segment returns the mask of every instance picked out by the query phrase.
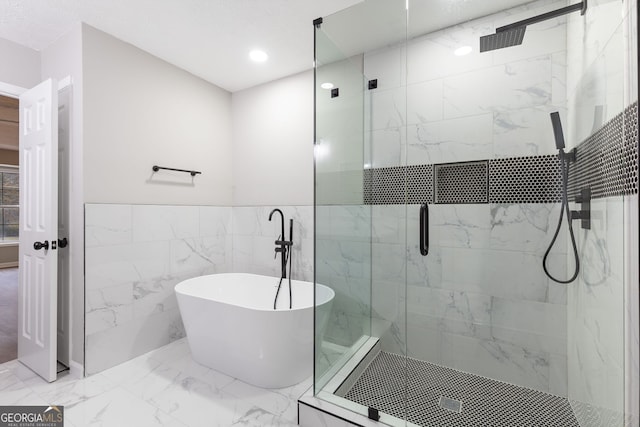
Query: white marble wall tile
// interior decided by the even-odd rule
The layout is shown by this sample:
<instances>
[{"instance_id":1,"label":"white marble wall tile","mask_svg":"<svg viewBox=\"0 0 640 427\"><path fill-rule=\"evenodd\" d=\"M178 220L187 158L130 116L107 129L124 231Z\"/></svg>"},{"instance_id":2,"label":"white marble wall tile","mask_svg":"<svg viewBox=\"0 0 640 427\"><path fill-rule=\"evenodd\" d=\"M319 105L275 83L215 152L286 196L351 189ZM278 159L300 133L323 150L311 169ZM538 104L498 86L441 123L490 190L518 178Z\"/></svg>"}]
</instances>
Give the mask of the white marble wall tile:
<instances>
[{"instance_id":1,"label":"white marble wall tile","mask_svg":"<svg viewBox=\"0 0 640 427\"><path fill-rule=\"evenodd\" d=\"M169 271L169 241L159 241L158 242L138 243L123 245L88 247L85 252L85 280L87 290L103 288L128 283L152 277L165 276Z\"/></svg>"},{"instance_id":2,"label":"white marble wall tile","mask_svg":"<svg viewBox=\"0 0 640 427\"><path fill-rule=\"evenodd\" d=\"M232 211L233 215L233 271L240 272L249 272L257 274L265 274L280 277L281 271L280 256L274 258L275 242L281 234L280 216L276 212L271 221L267 220L273 207L233 207ZM289 220L293 218L292 277L301 280L313 280L313 206L281 206L285 219L285 236L289 239Z\"/></svg>"},{"instance_id":3,"label":"white marble wall tile","mask_svg":"<svg viewBox=\"0 0 640 427\"><path fill-rule=\"evenodd\" d=\"M563 336L555 336L548 334L538 334L524 331L514 328L508 327L503 327L491 324L490 329L490 339L497 342L510 344L530 351L547 353L558 358L557 362L559 371L564 366L564 382L566 388L567 339ZM481 336L475 336L479 338L485 338ZM564 365L560 363L564 360Z\"/></svg>"},{"instance_id":4,"label":"white marble wall tile","mask_svg":"<svg viewBox=\"0 0 640 427\"><path fill-rule=\"evenodd\" d=\"M560 111L562 119L566 119L566 111L563 107L545 105L537 107L497 112L494 116L493 138L495 158L557 154L550 117L551 112Z\"/></svg>"},{"instance_id":5,"label":"white marble wall tile","mask_svg":"<svg viewBox=\"0 0 640 427\"><path fill-rule=\"evenodd\" d=\"M211 274L217 272L225 272L227 264L227 257L232 256L226 252L225 237L204 237L199 238L176 240L170 241L170 270L173 275L184 275L189 274L200 275L195 273Z\"/></svg>"},{"instance_id":6,"label":"white marble wall tile","mask_svg":"<svg viewBox=\"0 0 640 427\"><path fill-rule=\"evenodd\" d=\"M479 36L492 33L494 30L489 23L476 21L473 25L465 26L456 26L444 31L440 31L417 38L409 43L407 50L407 63L408 83L410 84L458 75L487 68L493 65L493 56L479 53L477 49ZM475 49L470 54L458 57L454 55L454 50L465 45L471 46Z\"/></svg>"},{"instance_id":7,"label":"white marble wall tile","mask_svg":"<svg viewBox=\"0 0 640 427\"><path fill-rule=\"evenodd\" d=\"M396 322L403 322L399 315L398 301L400 297L399 293L404 292L404 284L401 280L392 282L376 279L372 281L371 295L372 305L372 315L380 321L379 326L385 330L376 330L372 331L374 336L380 337L384 335L392 323Z\"/></svg>"},{"instance_id":8,"label":"white marble wall tile","mask_svg":"<svg viewBox=\"0 0 640 427\"><path fill-rule=\"evenodd\" d=\"M429 252L426 257L421 254L418 243L413 243L407 249L407 271L406 275L407 281L407 285L418 286L424 286L436 288L442 287L443 281L442 275L443 273L443 266L442 249L432 243L429 248Z\"/></svg>"},{"instance_id":9,"label":"white marble wall tile","mask_svg":"<svg viewBox=\"0 0 640 427\"><path fill-rule=\"evenodd\" d=\"M415 164L444 163L462 161L481 160L493 158L493 112L483 114L481 113L465 117L426 123L408 127L407 148L407 164Z\"/></svg>"},{"instance_id":10,"label":"white marble wall tile","mask_svg":"<svg viewBox=\"0 0 640 427\"><path fill-rule=\"evenodd\" d=\"M484 69L468 74L450 77L444 80L444 118L450 118L460 117L510 109L516 109L548 104L551 100L551 55L546 55L525 60Z\"/></svg>"},{"instance_id":11,"label":"white marble wall tile","mask_svg":"<svg viewBox=\"0 0 640 427\"><path fill-rule=\"evenodd\" d=\"M492 318L492 297L482 294L451 291L422 287L409 286L407 289L407 308L408 312L417 313L428 313L431 318L461 321L470 324L489 324Z\"/></svg>"},{"instance_id":12,"label":"white marble wall tile","mask_svg":"<svg viewBox=\"0 0 640 427\"><path fill-rule=\"evenodd\" d=\"M389 128L371 131L364 138L369 138L370 143L365 146L369 148L369 152L365 158L369 158L372 160L365 160L365 168L377 168L398 166L404 164L404 155L406 144L406 127Z\"/></svg>"},{"instance_id":13,"label":"white marble wall tile","mask_svg":"<svg viewBox=\"0 0 640 427\"><path fill-rule=\"evenodd\" d=\"M86 291L86 296L85 333L90 334L121 325L133 320L133 286L130 282L124 284L98 289L91 289Z\"/></svg>"},{"instance_id":14,"label":"white marble wall tile","mask_svg":"<svg viewBox=\"0 0 640 427\"><path fill-rule=\"evenodd\" d=\"M406 274L406 249L404 245L398 244L381 244L373 243L371 251L372 256L371 263L371 273L376 279L389 281L402 280ZM366 268L366 264L363 264L364 268Z\"/></svg>"},{"instance_id":15,"label":"white marble wall tile","mask_svg":"<svg viewBox=\"0 0 640 427\"><path fill-rule=\"evenodd\" d=\"M624 386L625 382L624 345L624 257L625 215L624 202L621 197L593 200L593 218L591 231L578 233L577 238L581 254L582 271L577 281L568 288L569 357L574 363L569 364L569 387L568 391L570 399L612 413L622 414L624 409Z\"/></svg>"},{"instance_id":16,"label":"white marble wall tile","mask_svg":"<svg viewBox=\"0 0 640 427\"><path fill-rule=\"evenodd\" d=\"M560 396L567 396L568 390L568 360L566 354L561 355L553 354L549 354L549 393Z\"/></svg>"},{"instance_id":17,"label":"white marble wall tile","mask_svg":"<svg viewBox=\"0 0 640 427\"><path fill-rule=\"evenodd\" d=\"M123 244L132 242L132 205L87 204L85 207L85 246L90 247Z\"/></svg>"},{"instance_id":18,"label":"white marble wall tile","mask_svg":"<svg viewBox=\"0 0 640 427\"><path fill-rule=\"evenodd\" d=\"M430 239L434 246L465 248L487 248L490 243L490 236L492 232L492 222L490 205L486 204L452 205L437 204L429 206ZM408 209L408 237L410 245L418 243L419 235L419 205L410 205Z\"/></svg>"},{"instance_id":19,"label":"white marble wall tile","mask_svg":"<svg viewBox=\"0 0 640 427\"><path fill-rule=\"evenodd\" d=\"M439 310L420 310L413 307L407 312L407 334L425 333L425 337L434 341L416 342L409 339L408 343L413 350L415 357L421 359L419 349L433 350L440 345L440 336L429 332L427 335L424 331L433 331L458 335L519 347L527 351L549 353L565 359L567 351L565 338L538 334L515 329L510 327L499 326L481 319L477 322L469 316L457 317L453 316L445 317L438 315Z\"/></svg>"},{"instance_id":20,"label":"white marble wall tile","mask_svg":"<svg viewBox=\"0 0 640 427\"><path fill-rule=\"evenodd\" d=\"M198 206L199 214L199 237L225 237L231 233L232 229L232 209L228 207Z\"/></svg>"},{"instance_id":21,"label":"white marble wall tile","mask_svg":"<svg viewBox=\"0 0 640 427\"><path fill-rule=\"evenodd\" d=\"M494 51L493 59L496 64L507 63L525 59L532 57L566 50L567 31L566 16L562 16L557 18L538 23L528 26L526 30L525 40L520 48L508 49L501 49ZM515 22L516 16L520 16L524 19L546 12L566 6L568 4L563 0L549 2L532 2L529 10L518 13L513 16L506 17L503 14L500 18L502 22L498 26Z\"/></svg>"},{"instance_id":22,"label":"white marble wall tile","mask_svg":"<svg viewBox=\"0 0 640 427\"><path fill-rule=\"evenodd\" d=\"M406 81L406 54L404 46L394 46L364 54L364 72L366 80L377 79L378 83L377 90L383 90L395 88L404 85Z\"/></svg>"},{"instance_id":23,"label":"white marble wall tile","mask_svg":"<svg viewBox=\"0 0 640 427\"><path fill-rule=\"evenodd\" d=\"M609 1L590 2L584 17L577 14L568 16L567 49L568 58L567 63L570 76L575 76L568 87L568 95L572 97L575 92L585 69L591 65L602 52L604 46L610 40L622 21L623 13L620 3Z\"/></svg>"},{"instance_id":24,"label":"white marble wall tile","mask_svg":"<svg viewBox=\"0 0 640 427\"><path fill-rule=\"evenodd\" d=\"M551 55L552 65L552 104L556 106L562 106L566 107L567 103L567 50L561 50L563 51L556 52Z\"/></svg>"},{"instance_id":25,"label":"white marble wall tile","mask_svg":"<svg viewBox=\"0 0 640 427\"><path fill-rule=\"evenodd\" d=\"M371 236L371 206L359 205L337 205L335 206L326 206L318 207L317 211L318 229L317 235L324 238L329 237L341 241L369 241ZM319 218L325 218L324 223L327 217L329 221L329 229L326 229L326 225L321 224Z\"/></svg>"},{"instance_id":26,"label":"white marble wall tile","mask_svg":"<svg viewBox=\"0 0 640 427\"><path fill-rule=\"evenodd\" d=\"M135 318L144 318L153 314L166 311L177 309L178 307L174 289L175 285L185 279L185 277L180 277L169 276L141 282L135 282L133 290L133 313Z\"/></svg>"},{"instance_id":27,"label":"white marble wall tile","mask_svg":"<svg viewBox=\"0 0 640 427\"><path fill-rule=\"evenodd\" d=\"M89 376L128 360L180 338L185 335L178 309L154 314L145 318L101 331L86 336L86 353L85 370Z\"/></svg>"},{"instance_id":28,"label":"white marble wall tile","mask_svg":"<svg viewBox=\"0 0 640 427\"><path fill-rule=\"evenodd\" d=\"M553 337L566 338L567 334L567 326L566 308L565 306L528 301L519 301L509 300L493 297L491 302L490 319L492 325L542 335Z\"/></svg>"},{"instance_id":29,"label":"white marble wall tile","mask_svg":"<svg viewBox=\"0 0 640 427\"><path fill-rule=\"evenodd\" d=\"M422 322L416 322L415 320L409 319L407 323L407 347L406 349L408 357L426 361L437 364L441 364L448 365L446 361L442 359L442 331L438 328L430 327Z\"/></svg>"},{"instance_id":30,"label":"white marble wall tile","mask_svg":"<svg viewBox=\"0 0 640 427\"><path fill-rule=\"evenodd\" d=\"M473 372L477 374L546 392L549 388L549 356L543 352L532 352L523 348L503 343L482 340L451 334L442 334L442 345L443 359L448 366L468 372Z\"/></svg>"},{"instance_id":31,"label":"white marble wall tile","mask_svg":"<svg viewBox=\"0 0 640 427\"><path fill-rule=\"evenodd\" d=\"M549 302L549 281L542 268L542 257L535 254L511 251L496 251L492 250L478 251L473 249L453 248L442 248L442 282L438 287L454 290L480 293L515 300L521 300L541 302Z\"/></svg>"},{"instance_id":32,"label":"white marble wall tile","mask_svg":"<svg viewBox=\"0 0 640 427\"><path fill-rule=\"evenodd\" d=\"M414 209L411 207L407 207L403 205L372 205L371 210L372 234L372 241L376 243L404 244L405 240L406 217L408 209Z\"/></svg>"},{"instance_id":33,"label":"white marble wall tile","mask_svg":"<svg viewBox=\"0 0 640 427\"><path fill-rule=\"evenodd\" d=\"M531 252L542 255L551 241L557 225L560 212L560 203L554 204L491 204L491 220L490 247L495 249ZM567 254L568 237L566 233L566 222L559 235L552 254ZM562 220L566 221L566 217Z\"/></svg>"},{"instance_id":34,"label":"white marble wall tile","mask_svg":"<svg viewBox=\"0 0 640 427\"><path fill-rule=\"evenodd\" d=\"M640 244L636 238L639 234L640 225L638 221L639 215L639 205L638 195L624 196L625 210L625 217L636 219L628 221L625 242L625 261L627 266L627 274L625 278L625 326L625 397L626 401L625 412L631 420L629 424L634 427L640 426L640 329L639 318L640 320L640 300L636 298L637 292L636 284L640 282L640 266L632 261L640 258ZM633 6L637 8L637 2L632 2ZM636 21L635 13L632 19Z\"/></svg>"},{"instance_id":35,"label":"white marble wall tile","mask_svg":"<svg viewBox=\"0 0 640 427\"><path fill-rule=\"evenodd\" d=\"M376 130L390 128L397 128L406 124L406 91L405 87L398 87L391 89L377 91L371 94L371 130Z\"/></svg>"},{"instance_id":36,"label":"white marble wall tile","mask_svg":"<svg viewBox=\"0 0 640 427\"><path fill-rule=\"evenodd\" d=\"M426 123L443 120L443 79L437 79L410 85L406 87L407 95L407 125Z\"/></svg>"},{"instance_id":37,"label":"white marble wall tile","mask_svg":"<svg viewBox=\"0 0 640 427\"><path fill-rule=\"evenodd\" d=\"M134 242L143 242L197 237L199 233L199 208L196 206L172 206L150 205L133 205L133 238Z\"/></svg>"}]
</instances>

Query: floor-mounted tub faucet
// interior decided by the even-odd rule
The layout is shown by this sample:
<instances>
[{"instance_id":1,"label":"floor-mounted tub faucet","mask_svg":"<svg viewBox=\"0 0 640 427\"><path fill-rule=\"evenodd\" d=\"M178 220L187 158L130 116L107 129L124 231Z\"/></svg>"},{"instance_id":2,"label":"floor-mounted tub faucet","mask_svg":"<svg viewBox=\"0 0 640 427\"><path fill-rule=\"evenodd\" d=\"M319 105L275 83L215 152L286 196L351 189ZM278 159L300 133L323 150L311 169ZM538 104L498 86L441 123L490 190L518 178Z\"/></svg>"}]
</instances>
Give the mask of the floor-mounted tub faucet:
<instances>
[{"instance_id":1,"label":"floor-mounted tub faucet","mask_svg":"<svg viewBox=\"0 0 640 427\"><path fill-rule=\"evenodd\" d=\"M293 222L291 218L289 222L290 226L289 235L289 240L286 240L284 226L284 215L280 209L276 208L271 211L268 218L270 222L274 213L279 213L281 217L281 232L279 237L275 242L275 256L277 256L279 252L281 256L281 275L276 296L274 300L274 309L276 308L276 304L279 292L283 279L287 278L286 268L288 261L291 266L291 248L293 244L292 236ZM291 278L289 277L289 284L290 308L292 307L291 298ZM289 276L291 275L291 268L290 266Z\"/></svg>"}]
</instances>

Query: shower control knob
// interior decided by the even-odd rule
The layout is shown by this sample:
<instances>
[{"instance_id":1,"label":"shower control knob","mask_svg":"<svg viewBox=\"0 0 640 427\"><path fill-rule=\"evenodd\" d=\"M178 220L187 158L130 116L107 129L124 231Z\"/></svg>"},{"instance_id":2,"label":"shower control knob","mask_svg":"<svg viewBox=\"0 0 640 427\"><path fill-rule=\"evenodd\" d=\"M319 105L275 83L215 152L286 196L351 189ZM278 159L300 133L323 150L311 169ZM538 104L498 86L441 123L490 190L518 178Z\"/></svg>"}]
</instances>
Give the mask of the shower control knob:
<instances>
[{"instance_id":1,"label":"shower control knob","mask_svg":"<svg viewBox=\"0 0 640 427\"><path fill-rule=\"evenodd\" d=\"M44 248L46 250L50 249L49 248L49 243L46 239L44 242L40 242L36 241L33 246L35 250L40 250Z\"/></svg>"}]
</instances>

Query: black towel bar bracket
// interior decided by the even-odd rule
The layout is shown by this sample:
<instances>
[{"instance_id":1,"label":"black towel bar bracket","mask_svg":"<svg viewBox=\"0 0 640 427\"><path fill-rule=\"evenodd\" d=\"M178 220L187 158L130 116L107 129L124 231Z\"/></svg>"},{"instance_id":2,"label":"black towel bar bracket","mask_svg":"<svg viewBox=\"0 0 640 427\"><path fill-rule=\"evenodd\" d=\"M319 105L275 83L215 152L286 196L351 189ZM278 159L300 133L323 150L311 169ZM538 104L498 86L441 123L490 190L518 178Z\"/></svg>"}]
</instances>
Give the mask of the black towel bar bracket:
<instances>
[{"instance_id":1,"label":"black towel bar bracket","mask_svg":"<svg viewBox=\"0 0 640 427\"><path fill-rule=\"evenodd\" d=\"M163 167L155 165L151 169L155 172L157 172L162 169L165 170L184 172L189 173L192 177L198 174L200 174L203 172L191 170L178 169L165 167Z\"/></svg>"}]
</instances>

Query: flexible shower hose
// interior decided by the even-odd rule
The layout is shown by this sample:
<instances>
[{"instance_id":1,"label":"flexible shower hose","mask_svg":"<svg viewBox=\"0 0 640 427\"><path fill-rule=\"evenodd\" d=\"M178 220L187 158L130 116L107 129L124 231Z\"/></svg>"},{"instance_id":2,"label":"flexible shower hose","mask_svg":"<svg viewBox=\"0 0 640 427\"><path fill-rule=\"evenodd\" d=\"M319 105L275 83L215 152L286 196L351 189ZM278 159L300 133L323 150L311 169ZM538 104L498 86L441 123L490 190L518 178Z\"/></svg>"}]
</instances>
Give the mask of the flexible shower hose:
<instances>
[{"instance_id":1,"label":"flexible shower hose","mask_svg":"<svg viewBox=\"0 0 640 427\"><path fill-rule=\"evenodd\" d=\"M543 268L546 275L552 280L558 283L567 284L573 282L578 276L580 267L579 258L577 247L572 226L571 214L569 209L568 196L569 159L565 155L565 153L561 150L560 154L562 190L562 202L560 215L557 227L553 237L543 257ZM558 236L562 223L563 215L566 213L569 232L573 250L575 262L575 271L571 278L564 280L556 278L549 272L546 265L549 254Z\"/></svg>"}]
</instances>

